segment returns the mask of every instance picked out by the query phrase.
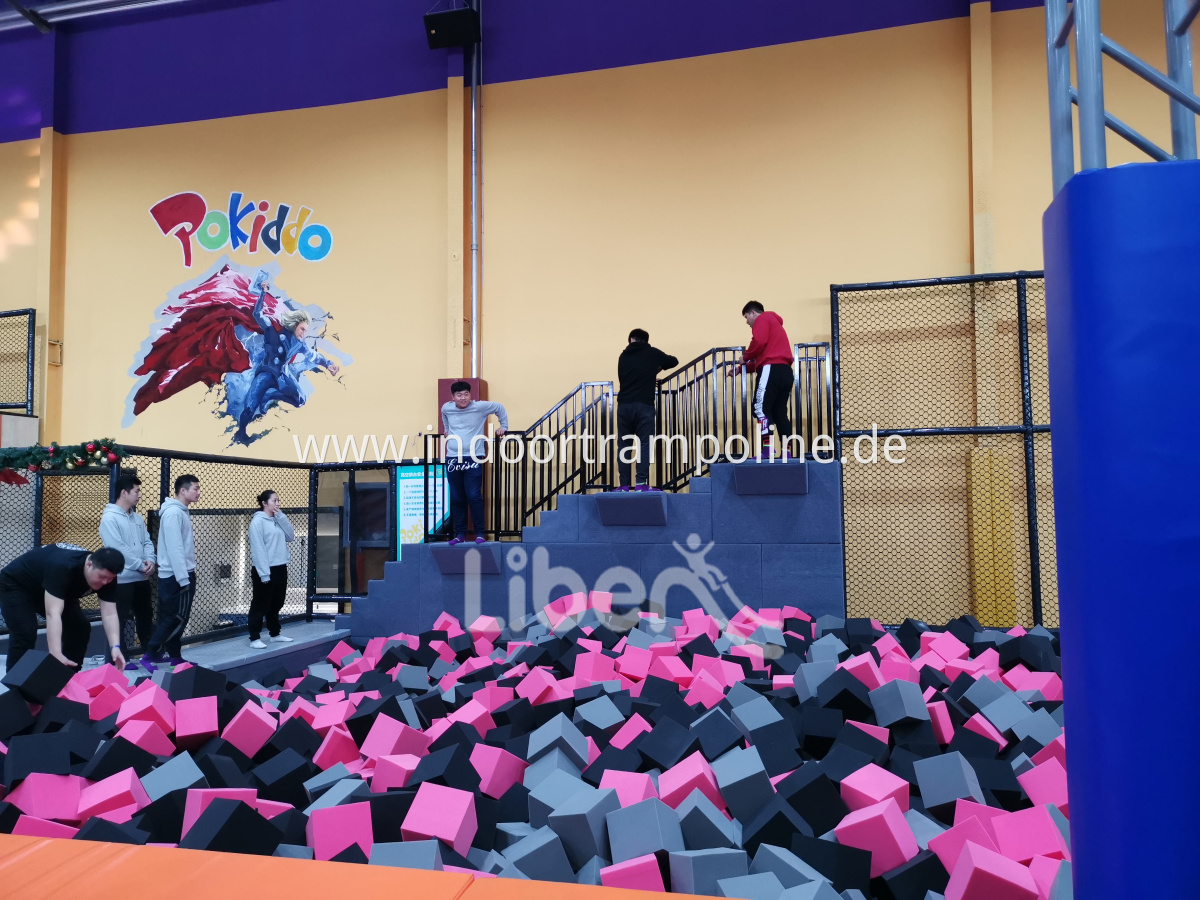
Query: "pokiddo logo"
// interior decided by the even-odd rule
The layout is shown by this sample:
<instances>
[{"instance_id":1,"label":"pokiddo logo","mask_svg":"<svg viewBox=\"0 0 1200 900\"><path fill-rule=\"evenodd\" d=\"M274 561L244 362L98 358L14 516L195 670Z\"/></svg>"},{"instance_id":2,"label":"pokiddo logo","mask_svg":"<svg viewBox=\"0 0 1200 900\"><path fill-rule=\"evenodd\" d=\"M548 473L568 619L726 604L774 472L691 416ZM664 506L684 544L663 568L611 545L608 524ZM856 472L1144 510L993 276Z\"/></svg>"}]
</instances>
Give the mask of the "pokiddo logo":
<instances>
[{"instance_id":1,"label":"pokiddo logo","mask_svg":"<svg viewBox=\"0 0 1200 900\"><path fill-rule=\"evenodd\" d=\"M299 254L303 259L314 262L324 259L331 251L333 239L330 229L323 224L310 221L313 210L302 205L289 221L293 207L281 202L273 209L267 200L246 200L241 192L231 192L226 208L210 208L204 197L197 193L185 192L167 197L151 207L150 214L164 235L174 235L182 245L184 265L190 268L192 261L193 238L204 250L219 251L227 247L234 251L245 245L248 253L256 254L261 246L274 255L284 252L290 255Z\"/></svg>"}]
</instances>

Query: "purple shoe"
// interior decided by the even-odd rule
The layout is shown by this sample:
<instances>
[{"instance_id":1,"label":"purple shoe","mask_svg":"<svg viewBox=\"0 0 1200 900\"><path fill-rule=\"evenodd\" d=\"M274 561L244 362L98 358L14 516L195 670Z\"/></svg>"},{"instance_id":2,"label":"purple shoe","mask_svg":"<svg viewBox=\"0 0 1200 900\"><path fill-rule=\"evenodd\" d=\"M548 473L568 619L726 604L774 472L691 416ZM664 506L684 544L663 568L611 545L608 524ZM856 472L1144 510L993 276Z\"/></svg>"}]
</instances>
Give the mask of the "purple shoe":
<instances>
[{"instance_id":1,"label":"purple shoe","mask_svg":"<svg viewBox=\"0 0 1200 900\"><path fill-rule=\"evenodd\" d=\"M168 659L167 662L172 666L178 666L183 664L187 661L180 656L176 656Z\"/></svg>"},{"instance_id":2,"label":"purple shoe","mask_svg":"<svg viewBox=\"0 0 1200 900\"><path fill-rule=\"evenodd\" d=\"M626 485L622 485L612 489L613 492L628 492L632 490L631 486Z\"/></svg>"},{"instance_id":3,"label":"purple shoe","mask_svg":"<svg viewBox=\"0 0 1200 900\"><path fill-rule=\"evenodd\" d=\"M141 663L137 661L127 662L123 670L129 672L132 671L138 671L141 667Z\"/></svg>"},{"instance_id":4,"label":"purple shoe","mask_svg":"<svg viewBox=\"0 0 1200 900\"><path fill-rule=\"evenodd\" d=\"M459 537L455 537L448 542L448 546L455 546L465 542L465 538Z\"/></svg>"},{"instance_id":5,"label":"purple shoe","mask_svg":"<svg viewBox=\"0 0 1200 900\"><path fill-rule=\"evenodd\" d=\"M475 544L480 545L486 543L486 539L480 535L475 538Z\"/></svg>"},{"instance_id":6,"label":"purple shoe","mask_svg":"<svg viewBox=\"0 0 1200 900\"><path fill-rule=\"evenodd\" d=\"M648 484L638 485L632 489L637 492L661 492L661 490Z\"/></svg>"}]
</instances>

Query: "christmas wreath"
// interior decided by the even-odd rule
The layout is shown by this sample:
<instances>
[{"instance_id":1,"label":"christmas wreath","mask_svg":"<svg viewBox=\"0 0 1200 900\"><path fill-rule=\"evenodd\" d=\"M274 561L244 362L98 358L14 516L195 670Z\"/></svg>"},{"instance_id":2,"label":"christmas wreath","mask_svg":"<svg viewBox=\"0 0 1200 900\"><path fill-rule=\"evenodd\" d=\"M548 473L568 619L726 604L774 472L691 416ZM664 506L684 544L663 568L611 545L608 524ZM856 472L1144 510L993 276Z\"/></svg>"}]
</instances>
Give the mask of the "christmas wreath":
<instances>
[{"instance_id":1,"label":"christmas wreath","mask_svg":"<svg viewBox=\"0 0 1200 900\"><path fill-rule=\"evenodd\" d=\"M17 471L24 470L32 473L85 469L89 467L108 467L126 458L129 453L111 439L104 438L73 445L60 445L54 442L46 446L35 445L21 448L0 448L0 483L16 485L28 484L28 480Z\"/></svg>"}]
</instances>

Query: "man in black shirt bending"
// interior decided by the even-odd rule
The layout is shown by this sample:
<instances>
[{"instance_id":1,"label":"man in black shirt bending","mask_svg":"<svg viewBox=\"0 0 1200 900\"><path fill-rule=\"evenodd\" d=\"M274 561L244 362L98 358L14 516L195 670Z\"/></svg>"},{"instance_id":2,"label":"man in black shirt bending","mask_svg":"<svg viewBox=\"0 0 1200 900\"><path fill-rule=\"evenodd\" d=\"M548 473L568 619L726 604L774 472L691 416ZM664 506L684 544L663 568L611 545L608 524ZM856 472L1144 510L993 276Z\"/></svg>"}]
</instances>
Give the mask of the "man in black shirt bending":
<instances>
[{"instance_id":1,"label":"man in black shirt bending","mask_svg":"<svg viewBox=\"0 0 1200 900\"><path fill-rule=\"evenodd\" d=\"M90 636L90 625L80 606L80 598L95 591L99 597L102 622L114 664L123 668L125 661L120 646L120 628L113 589L115 580L126 564L120 550L105 547L94 552L71 544L60 543L40 547L16 558L0 571L0 611L9 630L8 671L12 670L27 651L34 648L37 636L37 615L43 615L46 621L48 652L62 663L74 667L82 666Z\"/></svg>"},{"instance_id":2,"label":"man in black shirt bending","mask_svg":"<svg viewBox=\"0 0 1200 900\"><path fill-rule=\"evenodd\" d=\"M639 448L636 464L636 479L632 482L637 490L648 490L649 446L655 427L655 393L658 372L678 366L678 360L650 345L648 333L641 329L634 329L629 334L627 346L620 355L618 363L619 392L618 397L617 424L619 437L618 466L621 490L629 490L631 485L631 471L635 465L621 462L621 450L625 448L628 437L636 436Z\"/></svg>"}]
</instances>

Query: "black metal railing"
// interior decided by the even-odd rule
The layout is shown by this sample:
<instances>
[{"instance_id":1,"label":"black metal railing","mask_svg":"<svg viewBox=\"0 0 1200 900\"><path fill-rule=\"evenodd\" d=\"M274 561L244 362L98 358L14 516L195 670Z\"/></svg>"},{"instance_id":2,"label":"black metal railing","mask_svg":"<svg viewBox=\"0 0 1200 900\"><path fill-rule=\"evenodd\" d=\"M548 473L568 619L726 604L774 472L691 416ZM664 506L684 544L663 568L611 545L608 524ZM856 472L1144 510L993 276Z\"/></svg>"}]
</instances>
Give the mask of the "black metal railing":
<instances>
[{"instance_id":1,"label":"black metal railing","mask_svg":"<svg viewBox=\"0 0 1200 900\"><path fill-rule=\"evenodd\" d=\"M1058 625L1049 432L1048 368L1044 283L1040 271L869 284L831 285L834 415L837 458L843 459L844 546L848 614L895 622L907 615L938 623L968 613L987 625ZM859 462L872 442L882 450L888 438L904 440L902 464Z\"/></svg>"},{"instance_id":2,"label":"black metal railing","mask_svg":"<svg viewBox=\"0 0 1200 900\"><path fill-rule=\"evenodd\" d=\"M31 309L0 311L0 411L20 411L29 416L34 414L35 350L35 310Z\"/></svg>"}]
</instances>

